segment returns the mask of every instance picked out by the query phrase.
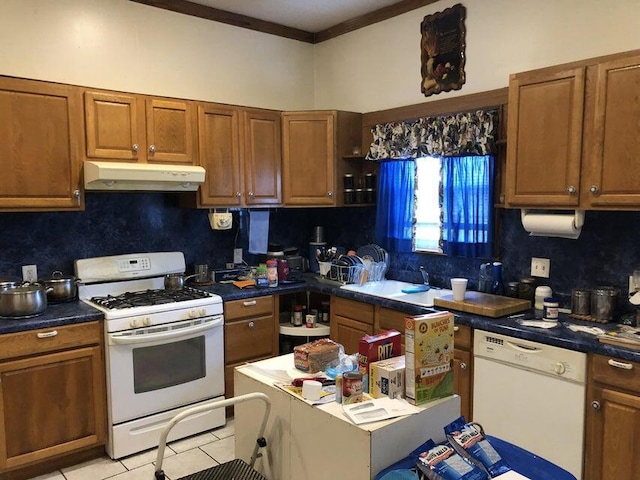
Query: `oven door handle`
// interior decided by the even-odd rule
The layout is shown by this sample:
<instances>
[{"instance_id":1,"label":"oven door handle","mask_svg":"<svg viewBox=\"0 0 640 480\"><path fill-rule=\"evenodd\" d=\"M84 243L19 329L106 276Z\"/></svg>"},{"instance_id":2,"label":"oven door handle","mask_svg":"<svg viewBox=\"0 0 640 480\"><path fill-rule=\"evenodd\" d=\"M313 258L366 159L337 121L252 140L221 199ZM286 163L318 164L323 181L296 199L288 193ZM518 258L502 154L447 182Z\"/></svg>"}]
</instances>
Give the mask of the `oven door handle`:
<instances>
[{"instance_id":1,"label":"oven door handle","mask_svg":"<svg viewBox=\"0 0 640 480\"><path fill-rule=\"evenodd\" d=\"M154 334L150 334L127 336L109 336L109 341L111 344L122 345L128 345L148 343L160 340L166 340L178 338L191 335L202 332L221 326L224 322L222 317L210 323L193 327L183 328L172 331Z\"/></svg>"}]
</instances>

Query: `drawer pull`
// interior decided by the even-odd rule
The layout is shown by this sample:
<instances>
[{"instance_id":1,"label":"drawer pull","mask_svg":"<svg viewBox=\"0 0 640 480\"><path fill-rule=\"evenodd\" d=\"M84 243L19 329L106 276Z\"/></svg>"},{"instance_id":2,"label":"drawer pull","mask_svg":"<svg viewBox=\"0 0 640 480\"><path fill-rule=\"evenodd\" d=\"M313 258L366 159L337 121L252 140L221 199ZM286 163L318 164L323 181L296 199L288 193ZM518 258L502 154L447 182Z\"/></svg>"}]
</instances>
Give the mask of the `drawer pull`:
<instances>
[{"instance_id":1,"label":"drawer pull","mask_svg":"<svg viewBox=\"0 0 640 480\"><path fill-rule=\"evenodd\" d=\"M633 365L629 363L622 362L611 359L608 359L608 364L613 367L627 370L631 370L633 369Z\"/></svg>"},{"instance_id":2,"label":"drawer pull","mask_svg":"<svg viewBox=\"0 0 640 480\"><path fill-rule=\"evenodd\" d=\"M254 321L250 321L248 324L249 329L254 329L255 327L255 323Z\"/></svg>"},{"instance_id":3,"label":"drawer pull","mask_svg":"<svg viewBox=\"0 0 640 480\"><path fill-rule=\"evenodd\" d=\"M460 331L459 330L459 326L454 326L454 332Z\"/></svg>"},{"instance_id":4,"label":"drawer pull","mask_svg":"<svg viewBox=\"0 0 640 480\"><path fill-rule=\"evenodd\" d=\"M58 331L54 330L49 332L39 333L37 334L37 338L47 338L54 337L58 335Z\"/></svg>"},{"instance_id":5,"label":"drawer pull","mask_svg":"<svg viewBox=\"0 0 640 480\"><path fill-rule=\"evenodd\" d=\"M254 306L257 304L256 300L251 300L253 301L247 301L243 302L243 306L247 307Z\"/></svg>"}]
</instances>

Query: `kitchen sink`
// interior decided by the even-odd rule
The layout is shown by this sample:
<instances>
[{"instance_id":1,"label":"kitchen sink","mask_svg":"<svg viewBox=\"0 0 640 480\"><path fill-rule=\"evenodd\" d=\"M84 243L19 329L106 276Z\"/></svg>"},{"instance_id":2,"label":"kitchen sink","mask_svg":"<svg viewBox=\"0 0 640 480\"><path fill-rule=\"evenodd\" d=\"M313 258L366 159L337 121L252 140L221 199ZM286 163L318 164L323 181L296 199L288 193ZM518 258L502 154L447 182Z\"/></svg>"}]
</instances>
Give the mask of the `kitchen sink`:
<instances>
[{"instance_id":1,"label":"kitchen sink","mask_svg":"<svg viewBox=\"0 0 640 480\"><path fill-rule=\"evenodd\" d=\"M429 290L412 293L403 292L403 290L415 290L421 288L421 285L412 283L393 280L386 280L377 282L369 282L362 285L353 284L349 284L341 286L342 289L359 293L422 306L431 308L434 304L434 299L441 296L451 294L452 290L435 287L430 287Z\"/></svg>"}]
</instances>

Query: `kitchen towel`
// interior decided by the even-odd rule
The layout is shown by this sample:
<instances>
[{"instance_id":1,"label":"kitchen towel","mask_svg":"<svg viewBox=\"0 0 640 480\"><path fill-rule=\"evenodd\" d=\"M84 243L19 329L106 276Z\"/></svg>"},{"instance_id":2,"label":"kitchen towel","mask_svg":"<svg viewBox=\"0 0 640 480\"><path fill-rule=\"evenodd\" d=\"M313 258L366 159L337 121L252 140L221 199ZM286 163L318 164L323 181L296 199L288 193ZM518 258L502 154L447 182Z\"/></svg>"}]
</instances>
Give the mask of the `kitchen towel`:
<instances>
[{"instance_id":1,"label":"kitchen towel","mask_svg":"<svg viewBox=\"0 0 640 480\"><path fill-rule=\"evenodd\" d=\"M256 254L266 254L268 246L269 222L269 210L249 210L249 253Z\"/></svg>"},{"instance_id":2,"label":"kitchen towel","mask_svg":"<svg viewBox=\"0 0 640 480\"><path fill-rule=\"evenodd\" d=\"M532 236L558 237L562 238L577 239L580 235L582 226L584 222L584 211L577 210L571 213L533 213L523 209L521 212L521 218L524 229Z\"/></svg>"}]
</instances>

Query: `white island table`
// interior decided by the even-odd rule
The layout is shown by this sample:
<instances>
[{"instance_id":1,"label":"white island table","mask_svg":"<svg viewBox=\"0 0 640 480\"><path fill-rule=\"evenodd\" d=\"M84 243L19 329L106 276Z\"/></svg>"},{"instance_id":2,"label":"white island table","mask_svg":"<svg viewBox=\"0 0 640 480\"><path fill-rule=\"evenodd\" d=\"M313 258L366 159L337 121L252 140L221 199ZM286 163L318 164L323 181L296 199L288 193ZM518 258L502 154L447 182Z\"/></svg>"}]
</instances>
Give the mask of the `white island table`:
<instances>
[{"instance_id":1,"label":"white island table","mask_svg":"<svg viewBox=\"0 0 640 480\"><path fill-rule=\"evenodd\" d=\"M460 416L460 398L456 395L421 405L420 413L356 426L344 415L341 405L333 402L315 407L273 385L276 377L288 371L294 372L293 353L237 367L234 373L235 396L252 392L263 392L271 398L272 409L266 432L274 480L323 480L330 478L356 480L371 480L382 470L391 464L405 457L413 450L430 438L437 442L444 440L443 426ZM263 413L262 407L252 403L242 403L235 406L235 453L237 458L249 461Z\"/></svg>"}]
</instances>

